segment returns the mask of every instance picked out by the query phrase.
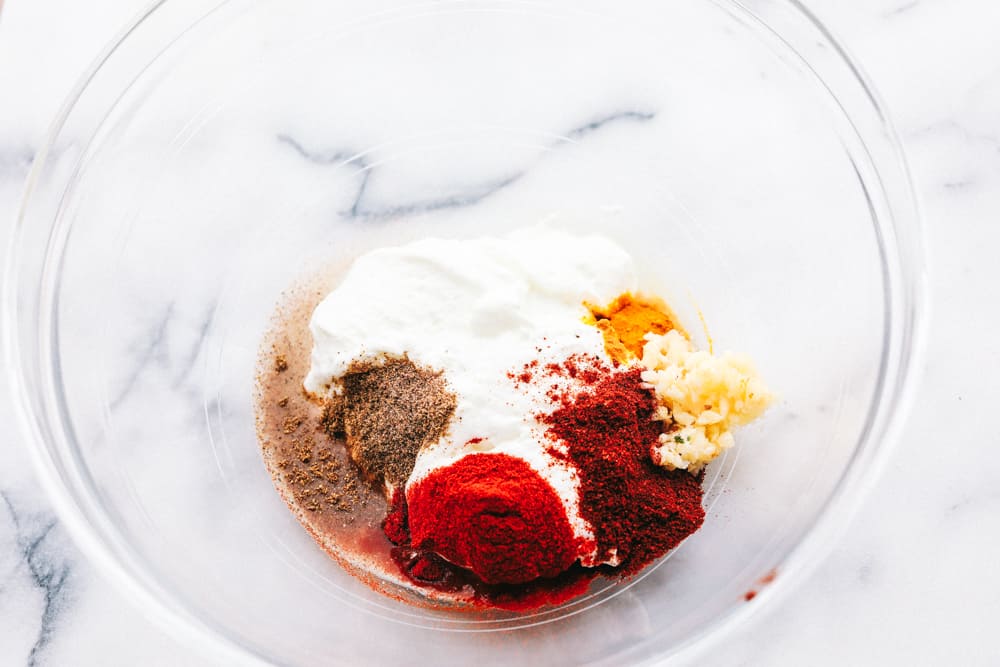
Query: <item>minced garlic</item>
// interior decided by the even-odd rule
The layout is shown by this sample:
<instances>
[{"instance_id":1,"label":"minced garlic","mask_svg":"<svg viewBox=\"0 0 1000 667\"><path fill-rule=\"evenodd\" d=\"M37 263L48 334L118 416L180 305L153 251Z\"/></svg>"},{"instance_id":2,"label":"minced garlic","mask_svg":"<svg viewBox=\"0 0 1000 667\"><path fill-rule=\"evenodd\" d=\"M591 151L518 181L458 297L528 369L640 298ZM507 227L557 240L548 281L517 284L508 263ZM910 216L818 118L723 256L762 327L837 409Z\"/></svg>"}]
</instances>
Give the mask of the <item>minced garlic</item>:
<instances>
[{"instance_id":1,"label":"minced garlic","mask_svg":"<svg viewBox=\"0 0 1000 667\"><path fill-rule=\"evenodd\" d=\"M659 439L659 445L652 448L651 454L655 463L669 469L686 469L694 473L734 444L731 428L748 423L761 415L773 399L748 359L729 353L717 357L705 351L695 349L691 342L675 329L662 334L651 333L646 335L640 363L645 369L641 378L653 387L661 406L656 417L672 425Z\"/></svg>"}]
</instances>

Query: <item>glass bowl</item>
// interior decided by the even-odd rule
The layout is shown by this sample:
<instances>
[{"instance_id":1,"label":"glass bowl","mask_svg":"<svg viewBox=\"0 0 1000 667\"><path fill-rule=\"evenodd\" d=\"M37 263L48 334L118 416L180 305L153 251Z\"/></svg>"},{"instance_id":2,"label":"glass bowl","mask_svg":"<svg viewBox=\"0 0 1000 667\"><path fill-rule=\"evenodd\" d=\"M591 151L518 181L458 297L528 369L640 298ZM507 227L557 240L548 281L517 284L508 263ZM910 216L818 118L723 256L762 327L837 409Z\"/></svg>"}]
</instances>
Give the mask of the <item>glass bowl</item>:
<instances>
[{"instance_id":1,"label":"glass bowl","mask_svg":"<svg viewBox=\"0 0 1000 667\"><path fill-rule=\"evenodd\" d=\"M71 96L36 162L9 257L6 308L7 353L30 447L58 513L86 553L149 613L225 658L291 664L644 664L704 650L825 554L876 476L904 411L922 317L922 250L916 210L904 161L884 112L842 48L797 2L706 0L669 2L401 1L288 2L167 0L156 4L109 47ZM634 254L646 289L666 296L701 342L750 354L781 401L762 422L739 433L739 447L708 469L705 527L657 565L628 583L601 582L580 600L530 614L448 613L408 606L377 594L350 576L316 547L275 493L257 450L252 403L257 348L283 290L310 268L347 262L367 249L426 236L475 237L542 221L571 230L606 234Z\"/></svg>"}]
</instances>

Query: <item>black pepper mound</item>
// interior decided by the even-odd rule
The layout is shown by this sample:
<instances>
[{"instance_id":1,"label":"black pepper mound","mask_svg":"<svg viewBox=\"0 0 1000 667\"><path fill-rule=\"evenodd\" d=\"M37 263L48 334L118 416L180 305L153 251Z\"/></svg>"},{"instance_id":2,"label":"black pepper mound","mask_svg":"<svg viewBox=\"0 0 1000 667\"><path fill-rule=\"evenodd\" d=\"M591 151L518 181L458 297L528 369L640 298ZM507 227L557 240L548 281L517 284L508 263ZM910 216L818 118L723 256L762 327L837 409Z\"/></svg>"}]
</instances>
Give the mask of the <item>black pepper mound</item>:
<instances>
[{"instance_id":1,"label":"black pepper mound","mask_svg":"<svg viewBox=\"0 0 1000 667\"><path fill-rule=\"evenodd\" d=\"M446 431L456 408L456 396L449 390L441 371L419 367L407 358L353 364L341 380L343 393L327 402L324 410L322 426L331 437L344 439L351 457L368 480L374 483L385 481L395 486L405 483L413 469L417 455L421 448L440 439Z\"/></svg>"}]
</instances>

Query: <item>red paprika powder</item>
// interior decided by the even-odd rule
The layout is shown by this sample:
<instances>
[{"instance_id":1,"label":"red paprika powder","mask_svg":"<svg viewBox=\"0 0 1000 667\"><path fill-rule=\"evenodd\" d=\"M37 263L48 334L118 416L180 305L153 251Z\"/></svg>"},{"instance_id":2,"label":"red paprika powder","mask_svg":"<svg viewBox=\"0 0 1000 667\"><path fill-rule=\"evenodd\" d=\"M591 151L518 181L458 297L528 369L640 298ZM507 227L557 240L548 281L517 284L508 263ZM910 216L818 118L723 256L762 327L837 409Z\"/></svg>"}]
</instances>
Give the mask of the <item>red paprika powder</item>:
<instances>
[{"instance_id":1,"label":"red paprika powder","mask_svg":"<svg viewBox=\"0 0 1000 667\"><path fill-rule=\"evenodd\" d=\"M576 541L561 501L549 484L522 459L499 453L480 453L465 456L449 466L438 469L408 488L409 528L411 545L418 549L434 551L452 563L469 569L487 584L520 584L540 578L552 578L567 570L576 559Z\"/></svg>"}]
</instances>

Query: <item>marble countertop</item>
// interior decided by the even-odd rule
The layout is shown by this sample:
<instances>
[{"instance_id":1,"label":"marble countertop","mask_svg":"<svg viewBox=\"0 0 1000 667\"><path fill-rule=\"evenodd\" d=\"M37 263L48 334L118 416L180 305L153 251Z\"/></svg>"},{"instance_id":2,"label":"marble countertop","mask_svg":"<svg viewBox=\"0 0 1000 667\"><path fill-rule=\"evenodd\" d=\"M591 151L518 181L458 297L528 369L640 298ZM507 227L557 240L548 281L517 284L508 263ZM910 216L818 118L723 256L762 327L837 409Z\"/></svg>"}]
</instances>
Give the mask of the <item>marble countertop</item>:
<instances>
[{"instance_id":1,"label":"marble countertop","mask_svg":"<svg viewBox=\"0 0 1000 667\"><path fill-rule=\"evenodd\" d=\"M1000 450L992 448L981 416L991 412L1000 391L989 370L1000 366L1000 352L992 342L1000 298L1000 273L992 253L1000 240L1000 100L1000 3L988 0L804 0L861 61L893 115L909 157L925 217L934 316L929 331L929 354L918 374L921 385L903 440L843 541L801 586L751 619L701 664L734 665L947 664L1000 665L1000 643L992 635L1000 609ZM34 478L7 400L0 398L3 445L0 449L0 665L196 665L210 663L147 620L98 575L71 543ZM26 175L49 122L85 66L120 27L147 4L142 0L0 0L0 243L6 244ZM962 454L942 466L941 453L951 450Z\"/></svg>"}]
</instances>

